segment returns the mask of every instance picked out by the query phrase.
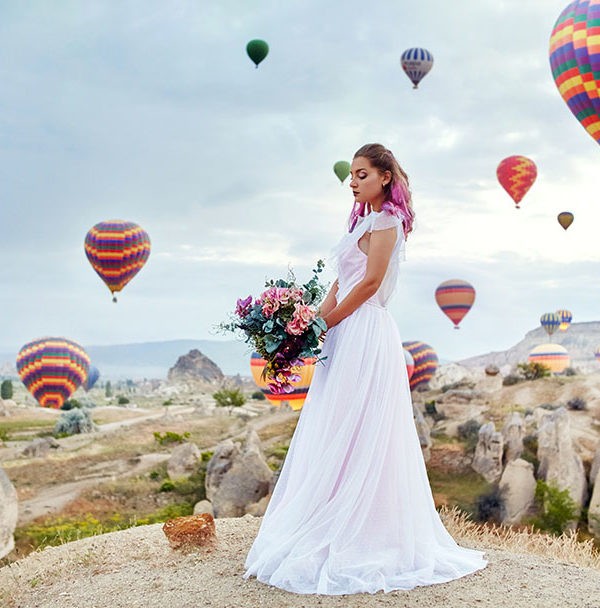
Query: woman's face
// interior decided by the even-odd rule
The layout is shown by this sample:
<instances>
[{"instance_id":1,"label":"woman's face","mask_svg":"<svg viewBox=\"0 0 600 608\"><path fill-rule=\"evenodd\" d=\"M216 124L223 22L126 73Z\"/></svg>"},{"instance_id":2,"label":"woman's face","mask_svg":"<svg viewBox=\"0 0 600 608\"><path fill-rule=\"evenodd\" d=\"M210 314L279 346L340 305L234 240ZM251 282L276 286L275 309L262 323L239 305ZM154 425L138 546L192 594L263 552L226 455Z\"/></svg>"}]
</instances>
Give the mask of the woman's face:
<instances>
[{"instance_id":1,"label":"woman's face","mask_svg":"<svg viewBox=\"0 0 600 608\"><path fill-rule=\"evenodd\" d=\"M383 185L389 181L386 175L381 173L377 168L373 167L367 158L358 156L353 159L350 173L351 177L350 186L356 202L375 204L383 203L384 197Z\"/></svg>"}]
</instances>

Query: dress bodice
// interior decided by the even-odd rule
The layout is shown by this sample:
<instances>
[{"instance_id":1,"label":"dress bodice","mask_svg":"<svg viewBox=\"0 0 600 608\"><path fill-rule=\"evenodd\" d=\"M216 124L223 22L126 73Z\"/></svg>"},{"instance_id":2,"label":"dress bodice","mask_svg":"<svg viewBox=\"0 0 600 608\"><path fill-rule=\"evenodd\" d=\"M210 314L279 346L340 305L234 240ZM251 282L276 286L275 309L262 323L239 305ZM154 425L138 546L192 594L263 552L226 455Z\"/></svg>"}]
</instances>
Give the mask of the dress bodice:
<instances>
[{"instance_id":1,"label":"dress bodice","mask_svg":"<svg viewBox=\"0 0 600 608\"><path fill-rule=\"evenodd\" d=\"M365 233L396 227L397 233L396 242L383 280L378 290L367 302L385 307L395 289L398 277L399 265L405 258L405 241L401 219L384 211L379 212L371 211L357 224L352 232L346 234L332 250L332 257L337 262L338 284L339 288L337 298L338 302L345 298L352 289L365 275L368 256L359 247L358 241Z\"/></svg>"}]
</instances>

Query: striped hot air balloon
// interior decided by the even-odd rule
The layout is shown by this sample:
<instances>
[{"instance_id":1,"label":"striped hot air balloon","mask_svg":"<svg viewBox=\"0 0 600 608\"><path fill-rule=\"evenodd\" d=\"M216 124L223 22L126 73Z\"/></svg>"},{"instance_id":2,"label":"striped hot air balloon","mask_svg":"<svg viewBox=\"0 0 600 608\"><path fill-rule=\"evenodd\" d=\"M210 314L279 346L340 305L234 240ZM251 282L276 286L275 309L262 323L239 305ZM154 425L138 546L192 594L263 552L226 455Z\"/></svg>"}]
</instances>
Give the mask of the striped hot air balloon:
<instances>
[{"instance_id":1,"label":"striped hot air balloon","mask_svg":"<svg viewBox=\"0 0 600 608\"><path fill-rule=\"evenodd\" d=\"M571 311L564 309L556 311L556 315L560 318L560 323L558 329L561 331L566 331L570 325L572 321L572 315Z\"/></svg>"},{"instance_id":2,"label":"striped hot air balloon","mask_svg":"<svg viewBox=\"0 0 600 608\"><path fill-rule=\"evenodd\" d=\"M442 282L435 291L435 298L438 305L447 317L453 322L455 329L459 329L458 325L471 308L475 298L476 292L472 285L466 281L458 279L453 279Z\"/></svg>"},{"instance_id":3,"label":"striped hot air balloon","mask_svg":"<svg viewBox=\"0 0 600 608\"><path fill-rule=\"evenodd\" d=\"M520 208L519 204L534 182L537 176L537 168L534 162L525 156L513 155L502 160L499 164L496 171L498 180L502 186L513 200L515 202L516 208Z\"/></svg>"},{"instance_id":4,"label":"striped hot air balloon","mask_svg":"<svg viewBox=\"0 0 600 608\"><path fill-rule=\"evenodd\" d=\"M83 388L87 393L95 385L100 376L100 372L99 372L98 368L93 365L90 365L88 373L87 378L83 384Z\"/></svg>"},{"instance_id":5,"label":"striped hot air balloon","mask_svg":"<svg viewBox=\"0 0 600 608\"><path fill-rule=\"evenodd\" d=\"M410 380L410 389L412 390L422 385L425 386L434 375L438 367L438 358L433 348L424 342L418 341L408 341L402 343L403 348L407 350L413 358L414 362L414 371Z\"/></svg>"},{"instance_id":6,"label":"striped hot air balloon","mask_svg":"<svg viewBox=\"0 0 600 608\"><path fill-rule=\"evenodd\" d=\"M561 373L570 365L570 358L567 350L562 345L547 343L535 347L528 355L528 361L540 363L547 366L553 373Z\"/></svg>"},{"instance_id":7,"label":"striped hot air balloon","mask_svg":"<svg viewBox=\"0 0 600 608\"><path fill-rule=\"evenodd\" d=\"M87 232L84 245L87 258L94 269L107 286L113 295L113 301L116 302L115 293L120 292L142 268L150 255L151 245L149 236L140 226L132 222L120 220L111 220L98 223Z\"/></svg>"},{"instance_id":8,"label":"striped hot air balloon","mask_svg":"<svg viewBox=\"0 0 600 608\"><path fill-rule=\"evenodd\" d=\"M569 3L557 19L550 37L549 59L553 78L561 96L575 117L597 143L600 143L600 0L577 0Z\"/></svg>"},{"instance_id":9,"label":"striped hot air balloon","mask_svg":"<svg viewBox=\"0 0 600 608\"><path fill-rule=\"evenodd\" d=\"M62 337L47 337L30 342L22 347L17 356L16 365L18 373L23 383L42 407L60 409L64 403L87 378L90 364L90 358L82 347L77 343Z\"/></svg>"},{"instance_id":10,"label":"striped hot air balloon","mask_svg":"<svg viewBox=\"0 0 600 608\"><path fill-rule=\"evenodd\" d=\"M414 360L410 352L403 347L403 350L406 366L408 378L410 380L414 373L415 365Z\"/></svg>"},{"instance_id":11,"label":"striped hot air balloon","mask_svg":"<svg viewBox=\"0 0 600 608\"><path fill-rule=\"evenodd\" d=\"M428 73L431 69L433 65L433 57L431 53L425 49L421 48L409 48L402 53L400 61L402 68L413 84L413 88L417 89L420 82Z\"/></svg>"},{"instance_id":12,"label":"striped hot air balloon","mask_svg":"<svg viewBox=\"0 0 600 608\"><path fill-rule=\"evenodd\" d=\"M315 370L316 358L307 358L303 359L305 365L294 368L294 371L300 375L300 381L291 382L295 389L290 393L275 394L271 392L267 385L267 381L261 377L266 362L257 352L252 353L250 363L252 376L255 382L268 400L275 405L280 405L285 401L289 402L290 407L294 410L300 410L304 404L313 375Z\"/></svg>"},{"instance_id":13,"label":"striped hot air balloon","mask_svg":"<svg viewBox=\"0 0 600 608\"><path fill-rule=\"evenodd\" d=\"M559 327L561 323L561 319L559 315L555 313L544 313L540 318L540 323L548 335L550 337Z\"/></svg>"}]
</instances>

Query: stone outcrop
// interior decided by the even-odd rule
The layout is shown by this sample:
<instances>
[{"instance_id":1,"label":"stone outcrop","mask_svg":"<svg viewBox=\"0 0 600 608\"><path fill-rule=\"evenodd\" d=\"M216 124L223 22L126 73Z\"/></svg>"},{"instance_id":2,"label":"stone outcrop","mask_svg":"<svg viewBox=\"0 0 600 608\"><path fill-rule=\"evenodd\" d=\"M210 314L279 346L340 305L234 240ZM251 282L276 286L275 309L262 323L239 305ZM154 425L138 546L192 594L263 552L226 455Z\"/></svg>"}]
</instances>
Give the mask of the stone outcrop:
<instances>
[{"instance_id":1,"label":"stone outcrop","mask_svg":"<svg viewBox=\"0 0 600 608\"><path fill-rule=\"evenodd\" d=\"M0 467L0 558L4 557L14 549L14 539L13 535L16 527L18 516L18 501L16 491L10 480L5 473Z\"/></svg>"},{"instance_id":2,"label":"stone outcrop","mask_svg":"<svg viewBox=\"0 0 600 608\"><path fill-rule=\"evenodd\" d=\"M162 528L172 549L183 549L197 547L212 547L216 541L216 531L214 519L212 515L208 513L202 513L204 514L181 517L166 521Z\"/></svg>"},{"instance_id":3,"label":"stone outcrop","mask_svg":"<svg viewBox=\"0 0 600 608\"><path fill-rule=\"evenodd\" d=\"M575 450L573 444L570 431L570 424L568 412L563 406L554 411L550 411L542 417L538 431L538 448L537 455L539 462L538 477L556 486L561 490L568 489L571 497L580 508L587 498L587 483L582 460Z\"/></svg>"},{"instance_id":4,"label":"stone outcrop","mask_svg":"<svg viewBox=\"0 0 600 608\"><path fill-rule=\"evenodd\" d=\"M497 481L500 477L502 472L503 438L501 433L495 430L495 426L493 422L488 422L480 427L478 435L478 442L476 447L472 465L473 469L484 477L490 483Z\"/></svg>"},{"instance_id":5,"label":"stone outcrop","mask_svg":"<svg viewBox=\"0 0 600 608\"><path fill-rule=\"evenodd\" d=\"M504 509L502 523L509 525L519 523L528 514L534 503L536 484L534 473L534 468L532 464L520 458L509 460L502 474L499 484L499 490L503 499Z\"/></svg>"},{"instance_id":6,"label":"stone outcrop","mask_svg":"<svg viewBox=\"0 0 600 608\"><path fill-rule=\"evenodd\" d=\"M214 516L214 511L211 502L207 500L202 500L194 505L193 515L197 515L205 513L209 513L210 515Z\"/></svg>"},{"instance_id":7,"label":"stone outcrop","mask_svg":"<svg viewBox=\"0 0 600 608\"><path fill-rule=\"evenodd\" d=\"M600 471L600 443L597 448L591 465L590 476L589 480L590 486L594 486Z\"/></svg>"},{"instance_id":8,"label":"stone outcrop","mask_svg":"<svg viewBox=\"0 0 600 608\"><path fill-rule=\"evenodd\" d=\"M37 438L33 440L27 445L23 449L21 453L23 456L33 458L47 456L50 450L59 448L60 446L58 441L52 437L46 437L42 438Z\"/></svg>"},{"instance_id":9,"label":"stone outcrop","mask_svg":"<svg viewBox=\"0 0 600 608\"><path fill-rule=\"evenodd\" d=\"M198 447L192 443L185 443L174 448L168 461L167 466L167 471L170 478L173 479L184 477L188 477L196 472L201 453Z\"/></svg>"},{"instance_id":10,"label":"stone outcrop","mask_svg":"<svg viewBox=\"0 0 600 608\"><path fill-rule=\"evenodd\" d=\"M600 469L596 475L593 492L588 509L588 530L598 539L600 539Z\"/></svg>"},{"instance_id":11,"label":"stone outcrop","mask_svg":"<svg viewBox=\"0 0 600 608\"><path fill-rule=\"evenodd\" d=\"M430 428L421 410L413 403L413 415L423 455L426 462L430 459L430 450L432 443L430 431Z\"/></svg>"},{"instance_id":12,"label":"stone outcrop","mask_svg":"<svg viewBox=\"0 0 600 608\"><path fill-rule=\"evenodd\" d=\"M221 383L225 377L220 368L210 359L203 354L198 349L193 349L186 355L179 357L175 365L168 371L168 381L172 383L182 383L197 382L217 384Z\"/></svg>"},{"instance_id":13,"label":"stone outcrop","mask_svg":"<svg viewBox=\"0 0 600 608\"><path fill-rule=\"evenodd\" d=\"M217 446L212 457L207 466L206 477L206 498L211 501L216 517L239 517L245 514L247 506L257 502L269 493L273 475L263 456L259 437L252 428L247 435L243 446L229 439L222 442Z\"/></svg>"},{"instance_id":14,"label":"stone outcrop","mask_svg":"<svg viewBox=\"0 0 600 608\"><path fill-rule=\"evenodd\" d=\"M513 412L507 416L502 432L505 447L504 452L504 462L508 463L520 457L524 449L523 440L525 433L525 423L519 412Z\"/></svg>"}]
</instances>

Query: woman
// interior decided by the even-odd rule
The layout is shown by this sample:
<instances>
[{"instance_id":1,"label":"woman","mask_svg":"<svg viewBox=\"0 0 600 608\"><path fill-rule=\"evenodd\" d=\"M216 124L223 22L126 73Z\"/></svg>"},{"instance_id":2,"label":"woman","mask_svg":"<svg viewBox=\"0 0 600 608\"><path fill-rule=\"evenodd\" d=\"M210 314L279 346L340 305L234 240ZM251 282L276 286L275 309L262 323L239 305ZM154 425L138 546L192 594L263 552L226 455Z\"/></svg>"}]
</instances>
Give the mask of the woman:
<instances>
[{"instance_id":1,"label":"woman","mask_svg":"<svg viewBox=\"0 0 600 608\"><path fill-rule=\"evenodd\" d=\"M351 167L350 185L356 201L349 222L349 231L332 251L337 261L338 277L319 310L328 327L322 355L327 358L316 370L283 466L257 536L246 560L245 578L255 574L258 580L295 593L346 594L395 590L449 581L479 570L487 564L482 551L459 547L444 527L435 508L413 416L411 398L400 334L386 306L397 282L399 262L404 259L404 242L414 220L407 178L391 152L379 144L369 144L356 151Z\"/></svg>"}]
</instances>

